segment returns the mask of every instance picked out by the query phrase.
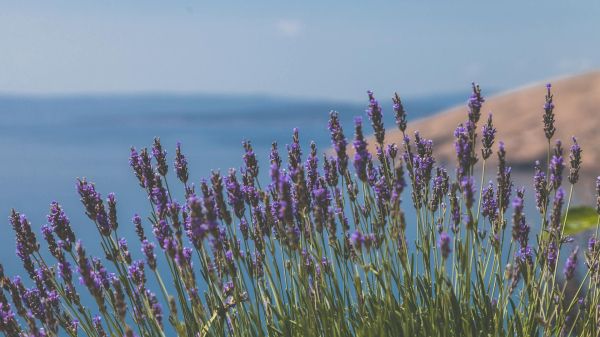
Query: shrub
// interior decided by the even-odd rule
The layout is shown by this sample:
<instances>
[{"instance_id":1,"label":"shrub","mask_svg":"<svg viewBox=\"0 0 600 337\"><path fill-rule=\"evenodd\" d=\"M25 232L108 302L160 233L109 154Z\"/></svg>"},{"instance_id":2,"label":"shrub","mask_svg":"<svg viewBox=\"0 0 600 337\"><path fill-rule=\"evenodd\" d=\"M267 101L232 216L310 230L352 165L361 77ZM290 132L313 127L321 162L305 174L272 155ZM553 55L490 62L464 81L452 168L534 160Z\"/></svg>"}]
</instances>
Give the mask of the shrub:
<instances>
[{"instance_id":1,"label":"shrub","mask_svg":"<svg viewBox=\"0 0 600 337\"><path fill-rule=\"evenodd\" d=\"M478 86L473 85L466 121L454 130L457 164L454 177L433 158L433 142L416 133L412 141L406 133L407 115L398 94L392 98L395 120L404 142L386 145L382 108L370 91L367 115L375 136L376 152L369 152L361 118L356 118L352 155L337 112L331 112L329 124L334 155L319 157L314 142L303 159L298 130L294 130L285 165L275 142L271 149L268 167L260 169L251 142L244 142L243 167L239 173L232 169L224 176L217 171L197 185L191 184L186 159L177 143L173 167L177 178L184 187L183 203L178 203L169 186L167 157L158 138L150 149L131 149L130 166L152 204L148 216L132 218L143 259L137 260L120 234L114 193L103 199L94 184L82 178L76 185L87 216L95 224L104 258L90 256L74 233L59 203L52 203L47 224L40 229L49 255L42 249L27 218L13 209L9 219L16 234L17 252L30 280L7 276L0 266L0 330L7 336L75 336L82 333L88 336L263 336L461 336L598 335L600 313L598 260L600 245L593 235L585 252L577 248L564 252L571 238L564 234L573 187L578 181L582 153L575 139L566 159L560 141L551 146L555 129L553 100L549 84L543 114L548 153L547 168L536 162L534 179L535 203L540 216L538 232L532 233L525 211L525 190L514 188L503 142L497 142L491 114L478 130L484 100ZM483 184L487 163L495 151L498 162L496 183ZM568 196L563 189L564 163L568 161ZM587 268L582 278L575 277L582 260ZM401 207L402 197L409 194L413 206ZM561 269L560 254L569 254ZM482 178L476 187L476 167Z\"/></svg>"}]
</instances>

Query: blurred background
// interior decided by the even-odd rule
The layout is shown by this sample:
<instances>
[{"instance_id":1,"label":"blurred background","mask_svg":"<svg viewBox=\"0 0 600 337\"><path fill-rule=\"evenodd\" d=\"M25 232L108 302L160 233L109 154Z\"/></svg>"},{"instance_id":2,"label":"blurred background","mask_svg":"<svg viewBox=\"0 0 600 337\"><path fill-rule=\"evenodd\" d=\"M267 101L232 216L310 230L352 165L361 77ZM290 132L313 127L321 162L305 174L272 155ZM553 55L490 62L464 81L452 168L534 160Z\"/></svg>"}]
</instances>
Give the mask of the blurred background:
<instances>
[{"instance_id":1,"label":"blurred background","mask_svg":"<svg viewBox=\"0 0 600 337\"><path fill-rule=\"evenodd\" d=\"M54 199L62 204L77 233L84 241L96 240L94 225L86 218L75 188L76 177L88 177L104 196L115 191L123 234L134 239L129 221L134 213L149 214L149 204L128 165L129 147L151 146L153 138L159 135L172 161L176 141L181 141L191 169L191 180L197 183L210 175L210 170L241 166L242 140L250 139L263 164L272 141L278 141L283 152L291 139L292 127L298 127L305 150L313 139L321 151L330 147L327 120L330 109L339 111L348 137L352 136L352 116L363 115L367 102L366 90L371 88L384 107L387 126L392 128L391 97L395 90L403 97L411 122L464 103L469 95L472 80L480 83L486 96L518 89L535 82L540 88L533 99L535 109L525 111L540 115L545 93L542 81L562 77L565 88L569 87L568 76L580 73L577 91L585 102L587 123L572 122L571 129L598 122L594 95L581 94L591 87L600 90L599 76L594 70L600 68L600 2L590 0L573 3L548 1L541 3L510 1L490 3L454 1L450 2L382 1L359 2L335 1L304 1L293 4L276 1L229 1L225 2L167 1L124 2L120 1L22 1L12 3L0 2L0 148L4 154L0 168L0 238L0 261L9 271L19 270L8 218L11 207L26 214L36 229L46 222L49 205ZM494 112L519 113L510 99ZM557 95L557 111L574 114L581 110L560 106L560 91ZM542 125L511 125L509 118L504 127L534 128ZM525 155L523 162L532 163L534 159ZM445 129L450 136L456 124ZM541 142L544 133L535 134ZM593 146L583 150L592 153ZM434 117L426 124L434 125Z\"/></svg>"}]
</instances>

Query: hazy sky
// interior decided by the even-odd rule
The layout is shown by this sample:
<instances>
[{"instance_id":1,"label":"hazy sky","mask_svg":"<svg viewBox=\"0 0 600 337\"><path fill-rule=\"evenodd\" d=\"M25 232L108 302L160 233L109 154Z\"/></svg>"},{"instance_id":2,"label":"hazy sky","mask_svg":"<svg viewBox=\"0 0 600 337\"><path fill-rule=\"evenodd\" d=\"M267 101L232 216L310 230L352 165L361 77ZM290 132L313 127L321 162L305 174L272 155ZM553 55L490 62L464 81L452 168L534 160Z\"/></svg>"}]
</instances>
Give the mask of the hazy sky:
<instances>
[{"instance_id":1,"label":"hazy sky","mask_svg":"<svg viewBox=\"0 0 600 337\"><path fill-rule=\"evenodd\" d=\"M297 1L293 4L282 1L157 1L89 0L67 1L0 1L0 92L21 93L141 92L150 91L232 93L263 93L277 95L365 101L364 91L370 87L385 96L396 90L405 95L416 95L463 90L474 80L489 88L500 90L559 75L600 68L600 1L442 1Z\"/></svg>"}]
</instances>

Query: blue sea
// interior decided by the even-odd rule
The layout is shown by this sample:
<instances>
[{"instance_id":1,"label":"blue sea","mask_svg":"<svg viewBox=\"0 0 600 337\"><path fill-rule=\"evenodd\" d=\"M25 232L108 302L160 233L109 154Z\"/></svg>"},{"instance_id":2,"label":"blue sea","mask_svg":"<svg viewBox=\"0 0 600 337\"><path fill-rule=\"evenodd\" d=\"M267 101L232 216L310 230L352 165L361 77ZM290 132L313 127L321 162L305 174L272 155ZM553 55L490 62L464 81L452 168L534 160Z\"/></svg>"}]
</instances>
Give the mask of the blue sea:
<instances>
[{"instance_id":1,"label":"blue sea","mask_svg":"<svg viewBox=\"0 0 600 337\"><path fill-rule=\"evenodd\" d=\"M15 255L14 237L8 218L12 208L27 215L36 231L45 223L50 203L56 200L62 205L76 233L91 254L100 255L95 225L86 217L75 187L76 179L85 177L96 184L96 189L105 196L112 191L117 195L120 224L119 233L130 240L133 256L140 256L130 220L134 213L149 215L149 204L128 164L129 147L150 147L154 138L159 136L172 161L176 142L181 141L184 154L188 157L192 181L197 183L203 178L209 178L211 170L220 170L225 174L229 168L240 168L242 161L242 141L246 139L251 141L261 163L266 164L271 143L277 141L282 152L291 140L292 129L297 126L306 155L311 140L324 152L330 145L327 123L330 110L338 110L348 138L353 136L353 116L365 116L366 100L364 104L329 101L289 99L264 96L238 96L145 94L141 95L51 96L42 97L24 96L0 96L0 148L3 155L0 171L0 220L1 231L0 260L9 276L22 271L20 263ZM428 116L445 108L464 102L468 92L427 97L404 98L404 102L411 120ZM388 127L394 127L390 101L384 104L385 121ZM183 201L183 192L173 198ZM172 173L172 186L177 182ZM269 176L264 168L263 176Z\"/></svg>"}]
</instances>

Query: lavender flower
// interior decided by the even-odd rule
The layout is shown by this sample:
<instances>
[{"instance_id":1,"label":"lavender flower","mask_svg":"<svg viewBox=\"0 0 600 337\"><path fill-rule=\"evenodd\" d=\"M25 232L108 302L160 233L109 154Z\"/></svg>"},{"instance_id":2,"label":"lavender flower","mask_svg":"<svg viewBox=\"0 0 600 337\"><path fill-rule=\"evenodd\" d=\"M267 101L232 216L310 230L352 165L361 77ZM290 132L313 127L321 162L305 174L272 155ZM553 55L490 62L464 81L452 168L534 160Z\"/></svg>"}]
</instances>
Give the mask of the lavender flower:
<instances>
[{"instance_id":1,"label":"lavender flower","mask_svg":"<svg viewBox=\"0 0 600 337\"><path fill-rule=\"evenodd\" d=\"M582 160L581 156L582 152L581 148L577 142L576 138L572 136L573 144L570 149L570 157L569 155L570 160L569 183L574 184L578 182L579 176L579 172L581 165Z\"/></svg>"},{"instance_id":2,"label":"lavender flower","mask_svg":"<svg viewBox=\"0 0 600 337\"><path fill-rule=\"evenodd\" d=\"M118 226L116 208L116 197L114 193L109 193L108 196L107 200L108 208L108 220L110 228L114 231L117 230Z\"/></svg>"},{"instance_id":3,"label":"lavender flower","mask_svg":"<svg viewBox=\"0 0 600 337\"><path fill-rule=\"evenodd\" d=\"M81 196L81 201L86 209L86 213L91 220L96 220L97 213L97 205L101 199L99 193L96 192L94 184L88 182L85 178L81 180L78 179L77 187L79 195Z\"/></svg>"},{"instance_id":4,"label":"lavender flower","mask_svg":"<svg viewBox=\"0 0 600 337\"><path fill-rule=\"evenodd\" d=\"M154 293L153 293L148 290L146 290L146 295L150 304L151 309L153 316L153 317L161 328L163 327L163 315L162 308L159 302Z\"/></svg>"},{"instance_id":5,"label":"lavender flower","mask_svg":"<svg viewBox=\"0 0 600 337\"><path fill-rule=\"evenodd\" d=\"M131 254L128 247L127 242L125 238L120 238L118 241L119 251L120 257L118 254L117 256L121 261L125 261L126 265L131 263Z\"/></svg>"},{"instance_id":6,"label":"lavender flower","mask_svg":"<svg viewBox=\"0 0 600 337\"><path fill-rule=\"evenodd\" d=\"M399 96L397 93L394 93L394 97L392 98L393 104L393 109L395 113L395 120L397 125L401 132L405 132L407 124L406 115L406 113Z\"/></svg>"},{"instance_id":7,"label":"lavender flower","mask_svg":"<svg viewBox=\"0 0 600 337\"><path fill-rule=\"evenodd\" d=\"M599 241L597 240L595 236L591 236L588 240L588 250L593 253L594 253L599 246L598 245Z\"/></svg>"},{"instance_id":8,"label":"lavender flower","mask_svg":"<svg viewBox=\"0 0 600 337\"><path fill-rule=\"evenodd\" d=\"M172 237L172 230L167 221L162 219L153 225L153 233L161 248L164 250L166 249L168 244Z\"/></svg>"},{"instance_id":9,"label":"lavender flower","mask_svg":"<svg viewBox=\"0 0 600 337\"><path fill-rule=\"evenodd\" d=\"M343 129L340 123L339 119L338 112L334 111L331 111L328 126L331 136L332 144L335 150L337 157L337 162L340 175L344 175L347 169L348 160L348 156L346 150L347 142L343 132Z\"/></svg>"},{"instance_id":10,"label":"lavender flower","mask_svg":"<svg viewBox=\"0 0 600 337\"><path fill-rule=\"evenodd\" d=\"M434 212L436 211L439 205L442 201L444 197L447 193L449 188L449 177L446 170L442 168L438 167L436 171L436 176L433 181L432 192L430 204L430 210Z\"/></svg>"},{"instance_id":11,"label":"lavender flower","mask_svg":"<svg viewBox=\"0 0 600 337\"><path fill-rule=\"evenodd\" d=\"M167 192L165 188L163 187L160 176L156 174L154 186L150 191L150 199L156 207L156 212L161 219L165 218L167 214L167 205L169 201Z\"/></svg>"},{"instance_id":12,"label":"lavender flower","mask_svg":"<svg viewBox=\"0 0 600 337\"><path fill-rule=\"evenodd\" d=\"M377 200L382 206L385 202L389 201L391 196L390 191L386 177L383 175L381 175L374 185L375 196Z\"/></svg>"},{"instance_id":13,"label":"lavender flower","mask_svg":"<svg viewBox=\"0 0 600 337\"><path fill-rule=\"evenodd\" d=\"M355 120L355 139L353 143L353 146L355 150L354 162L354 166L356 173L358 177L361 181L367 181L367 163L371 160L371 156L367 149L367 143L364 138L362 130L362 119L358 116Z\"/></svg>"},{"instance_id":14,"label":"lavender flower","mask_svg":"<svg viewBox=\"0 0 600 337\"><path fill-rule=\"evenodd\" d=\"M572 279L574 275L577 264L577 259L578 247L576 247L567 259L567 260L565 264L563 272L567 281Z\"/></svg>"},{"instance_id":15,"label":"lavender flower","mask_svg":"<svg viewBox=\"0 0 600 337\"><path fill-rule=\"evenodd\" d=\"M200 199L196 197L190 197L188 200L188 207L190 211L186 220L186 227L188 235L194 246L198 248L201 246L204 239L208 234L209 229L206 224L204 216L202 212L201 203Z\"/></svg>"},{"instance_id":16,"label":"lavender flower","mask_svg":"<svg viewBox=\"0 0 600 337\"><path fill-rule=\"evenodd\" d=\"M385 135L385 128L383 124L383 119L382 110L377 100L375 99L372 91L367 91L369 99L369 105L366 111L368 116L371 121L377 143L383 148Z\"/></svg>"},{"instance_id":17,"label":"lavender flower","mask_svg":"<svg viewBox=\"0 0 600 337\"><path fill-rule=\"evenodd\" d=\"M455 149L457 156L458 163L457 170L457 179L461 180L464 177L470 173L472 162L473 164L472 151L472 145L467 128L465 128L462 124L457 127L454 133L455 141Z\"/></svg>"},{"instance_id":18,"label":"lavender flower","mask_svg":"<svg viewBox=\"0 0 600 337\"><path fill-rule=\"evenodd\" d=\"M465 201L465 205L467 209L469 209L473 207L474 201L475 189L473 179L472 177L466 177L461 180L461 189Z\"/></svg>"},{"instance_id":19,"label":"lavender flower","mask_svg":"<svg viewBox=\"0 0 600 337\"><path fill-rule=\"evenodd\" d=\"M37 241L36 237L31 228L31 225L27 218L24 214L20 214L13 209L11 213L10 220L11 224L16 235L17 249L17 253L22 260L27 260L29 256L35 252L39 252L39 245Z\"/></svg>"},{"instance_id":20,"label":"lavender flower","mask_svg":"<svg viewBox=\"0 0 600 337\"><path fill-rule=\"evenodd\" d=\"M273 142L271 148L270 155L269 153L269 158L271 165L275 165L277 168L281 167L282 161L278 150L278 146L277 142Z\"/></svg>"},{"instance_id":21,"label":"lavender flower","mask_svg":"<svg viewBox=\"0 0 600 337\"><path fill-rule=\"evenodd\" d=\"M517 250L516 255L516 260L520 263L524 265L532 266L533 264L533 251L530 246L522 246Z\"/></svg>"},{"instance_id":22,"label":"lavender flower","mask_svg":"<svg viewBox=\"0 0 600 337\"><path fill-rule=\"evenodd\" d=\"M146 239L146 238L143 227L141 218L138 214L134 214L133 218L132 219L132 223L134 224L136 233L137 234L140 241L142 241Z\"/></svg>"},{"instance_id":23,"label":"lavender flower","mask_svg":"<svg viewBox=\"0 0 600 337\"><path fill-rule=\"evenodd\" d=\"M522 248L527 246L530 229L531 228L527 225L524 213L524 190L520 188L517 192L517 195L513 202L513 206L514 210L513 218L512 239L519 243Z\"/></svg>"},{"instance_id":24,"label":"lavender flower","mask_svg":"<svg viewBox=\"0 0 600 337\"><path fill-rule=\"evenodd\" d=\"M543 120L544 124L544 130L546 137L549 141L553 136L555 132L554 121L555 123L553 109L554 109L553 98L551 91L551 83L546 84L547 92L545 99L544 110Z\"/></svg>"},{"instance_id":25,"label":"lavender flower","mask_svg":"<svg viewBox=\"0 0 600 337\"><path fill-rule=\"evenodd\" d=\"M71 228L69 219L67 217L64 213L60 205L56 202L52 202L50 209L50 213L47 218L49 225L54 232L63 242L63 246L66 251L70 251L73 243L75 242L75 236Z\"/></svg>"},{"instance_id":26,"label":"lavender flower","mask_svg":"<svg viewBox=\"0 0 600 337\"><path fill-rule=\"evenodd\" d=\"M162 146L158 137L157 137L155 138L154 139L154 143L152 148L152 152L153 156L157 163L157 170L160 175L164 177L168 172L168 167L166 159L166 154L167 154L166 150L163 150Z\"/></svg>"},{"instance_id":27,"label":"lavender flower","mask_svg":"<svg viewBox=\"0 0 600 337\"><path fill-rule=\"evenodd\" d=\"M82 203L86 209L86 214L91 220L95 222L101 234L105 236L109 235L111 231L111 227L109 223L108 215L106 211L100 194L96 191L93 183L90 183L85 179L78 179L77 187Z\"/></svg>"},{"instance_id":28,"label":"lavender flower","mask_svg":"<svg viewBox=\"0 0 600 337\"><path fill-rule=\"evenodd\" d=\"M245 211L244 196L240 185L237 180L235 171L234 169L230 169L228 177L225 178L225 187L227 192L228 200L229 205L233 207L235 215L239 218L243 217Z\"/></svg>"},{"instance_id":29,"label":"lavender flower","mask_svg":"<svg viewBox=\"0 0 600 337\"><path fill-rule=\"evenodd\" d=\"M92 320L94 327L95 330L99 337L106 337L108 336L102 325L100 316L94 316Z\"/></svg>"},{"instance_id":30,"label":"lavender flower","mask_svg":"<svg viewBox=\"0 0 600 337\"><path fill-rule=\"evenodd\" d=\"M146 279L144 271L144 262L140 260L133 262L128 268L128 275L134 285L136 285L138 292L143 292L145 285Z\"/></svg>"},{"instance_id":31,"label":"lavender flower","mask_svg":"<svg viewBox=\"0 0 600 337\"><path fill-rule=\"evenodd\" d=\"M450 190L450 208L452 224L453 225L452 230L456 233L458 230L458 225L460 224L461 218L460 205L458 200L457 193L459 186L457 183L452 183Z\"/></svg>"},{"instance_id":32,"label":"lavender flower","mask_svg":"<svg viewBox=\"0 0 600 337\"><path fill-rule=\"evenodd\" d=\"M48 242L48 249L52 255L53 256L57 259L61 259L63 258L63 254L61 249L56 242L55 238L54 240L54 235L52 235L52 229L49 225L45 225L43 226L42 227L42 234L44 237L44 241L45 239L47 244Z\"/></svg>"},{"instance_id":33,"label":"lavender flower","mask_svg":"<svg viewBox=\"0 0 600 337\"><path fill-rule=\"evenodd\" d=\"M178 178L183 184L187 184L188 178L189 178L189 174L186 157L182 154L181 149L181 143L177 141L176 149L176 153L174 165L175 171Z\"/></svg>"},{"instance_id":34,"label":"lavender flower","mask_svg":"<svg viewBox=\"0 0 600 337\"><path fill-rule=\"evenodd\" d=\"M350 241L355 250L361 251L360 250L365 241L365 239L363 235L358 231L354 231L350 236Z\"/></svg>"},{"instance_id":35,"label":"lavender flower","mask_svg":"<svg viewBox=\"0 0 600 337\"><path fill-rule=\"evenodd\" d=\"M92 265L86 255L83 247L81 241L77 241L76 246L77 257L78 271L80 275L80 282L86 286L86 287L99 304L104 304L104 299L102 293L102 282L94 270Z\"/></svg>"},{"instance_id":36,"label":"lavender flower","mask_svg":"<svg viewBox=\"0 0 600 337\"><path fill-rule=\"evenodd\" d=\"M564 201L564 190L559 187L555 194L552 211L550 219L550 229L556 232L558 232L560 228L561 224L562 214L562 209Z\"/></svg>"},{"instance_id":37,"label":"lavender flower","mask_svg":"<svg viewBox=\"0 0 600 337\"><path fill-rule=\"evenodd\" d=\"M306 173L308 180L307 184L309 189L313 189L314 188L319 175L318 168L318 161L316 144L313 142L311 142L310 147L311 147L311 151L306 161L305 166Z\"/></svg>"},{"instance_id":38,"label":"lavender flower","mask_svg":"<svg viewBox=\"0 0 600 337\"><path fill-rule=\"evenodd\" d=\"M597 212L600 216L600 177L599 175L596 179L596 197L597 195L596 208Z\"/></svg>"},{"instance_id":39,"label":"lavender flower","mask_svg":"<svg viewBox=\"0 0 600 337\"><path fill-rule=\"evenodd\" d=\"M146 257L146 261L148 265L151 270L155 270L156 268L156 256L154 253L154 244L150 242L147 240L143 240L142 243L142 251Z\"/></svg>"},{"instance_id":40,"label":"lavender flower","mask_svg":"<svg viewBox=\"0 0 600 337\"><path fill-rule=\"evenodd\" d=\"M243 145L245 152L243 158L246 172L254 179L258 177L259 171L258 163L255 154L251 145L250 141L243 141Z\"/></svg>"},{"instance_id":41,"label":"lavender flower","mask_svg":"<svg viewBox=\"0 0 600 337\"><path fill-rule=\"evenodd\" d=\"M490 223L495 224L498 214L498 208L497 201L495 197L494 188L493 183L490 181L482 196L482 210L481 214L489 219ZM496 233L496 229L494 232Z\"/></svg>"},{"instance_id":42,"label":"lavender flower","mask_svg":"<svg viewBox=\"0 0 600 337\"><path fill-rule=\"evenodd\" d=\"M475 125L479 120L481 115L480 111L483 103L485 100L481 94L481 90L478 84L472 83L472 93L468 101L468 105L469 113L468 111L469 120Z\"/></svg>"},{"instance_id":43,"label":"lavender flower","mask_svg":"<svg viewBox=\"0 0 600 337\"><path fill-rule=\"evenodd\" d=\"M140 183L144 189L150 190L154 185L154 180L155 176L154 169L151 162L151 157L147 150L148 149L142 149L139 156L138 162L137 167L133 167L137 175L138 166L141 172L142 179Z\"/></svg>"},{"instance_id":44,"label":"lavender flower","mask_svg":"<svg viewBox=\"0 0 600 337\"><path fill-rule=\"evenodd\" d=\"M324 175L326 179L327 183L330 187L334 187L337 186L339 177L338 174L337 161L333 158L329 158L328 160L325 154L323 157L323 163Z\"/></svg>"},{"instance_id":45,"label":"lavender flower","mask_svg":"<svg viewBox=\"0 0 600 337\"><path fill-rule=\"evenodd\" d=\"M438 242L438 246L440 249L443 258L446 259L452 251L450 246L451 238L446 232L442 232L440 235Z\"/></svg>"},{"instance_id":46,"label":"lavender flower","mask_svg":"<svg viewBox=\"0 0 600 337\"><path fill-rule=\"evenodd\" d=\"M554 271L556 267L558 256L558 249L556 244L553 240L548 246L546 253L546 262L548 267L551 272L555 272Z\"/></svg>"},{"instance_id":47,"label":"lavender flower","mask_svg":"<svg viewBox=\"0 0 600 337\"><path fill-rule=\"evenodd\" d=\"M508 206L513 184L511 180L511 167L506 166L506 154L504 144L501 140L499 143L498 158L497 187L497 202L501 215L505 212Z\"/></svg>"},{"instance_id":48,"label":"lavender flower","mask_svg":"<svg viewBox=\"0 0 600 337\"><path fill-rule=\"evenodd\" d=\"M488 159L492 153L491 149L494 143L495 136L496 130L493 126L492 120L492 116L491 112L488 116L486 125L483 126L482 135L482 156L484 160Z\"/></svg>"},{"instance_id":49,"label":"lavender flower","mask_svg":"<svg viewBox=\"0 0 600 337\"><path fill-rule=\"evenodd\" d=\"M134 147L130 147L130 156L129 163L139 181L141 187L145 189L144 174L141 158L140 156Z\"/></svg>"},{"instance_id":50,"label":"lavender flower","mask_svg":"<svg viewBox=\"0 0 600 337\"><path fill-rule=\"evenodd\" d=\"M550 182L553 189L556 190L561 186L562 180L562 174L564 166L562 154L563 153L562 148L561 140L557 140L556 145L554 150L554 154L550 162Z\"/></svg>"},{"instance_id":51,"label":"lavender flower","mask_svg":"<svg viewBox=\"0 0 600 337\"><path fill-rule=\"evenodd\" d=\"M541 168L540 162L536 160L534 168L535 171L534 176L534 184L536 195L536 206L538 211L542 212L547 205L548 201L548 196L546 175Z\"/></svg>"},{"instance_id":52,"label":"lavender flower","mask_svg":"<svg viewBox=\"0 0 600 337\"><path fill-rule=\"evenodd\" d=\"M420 176L423 180L423 184L428 184L430 179L431 179L433 167L435 163L435 159L433 157L433 141L429 139L422 138L418 132L415 132L415 136L416 154L414 159L413 157L413 162L416 176Z\"/></svg>"},{"instance_id":53,"label":"lavender flower","mask_svg":"<svg viewBox=\"0 0 600 337\"><path fill-rule=\"evenodd\" d=\"M291 177L296 177L301 170L301 160L302 152L300 144L299 136L299 132L297 128L294 128L293 130L292 143L286 147L288 147L288 166L290 173Z\"/></svg>"}]
</instances>

